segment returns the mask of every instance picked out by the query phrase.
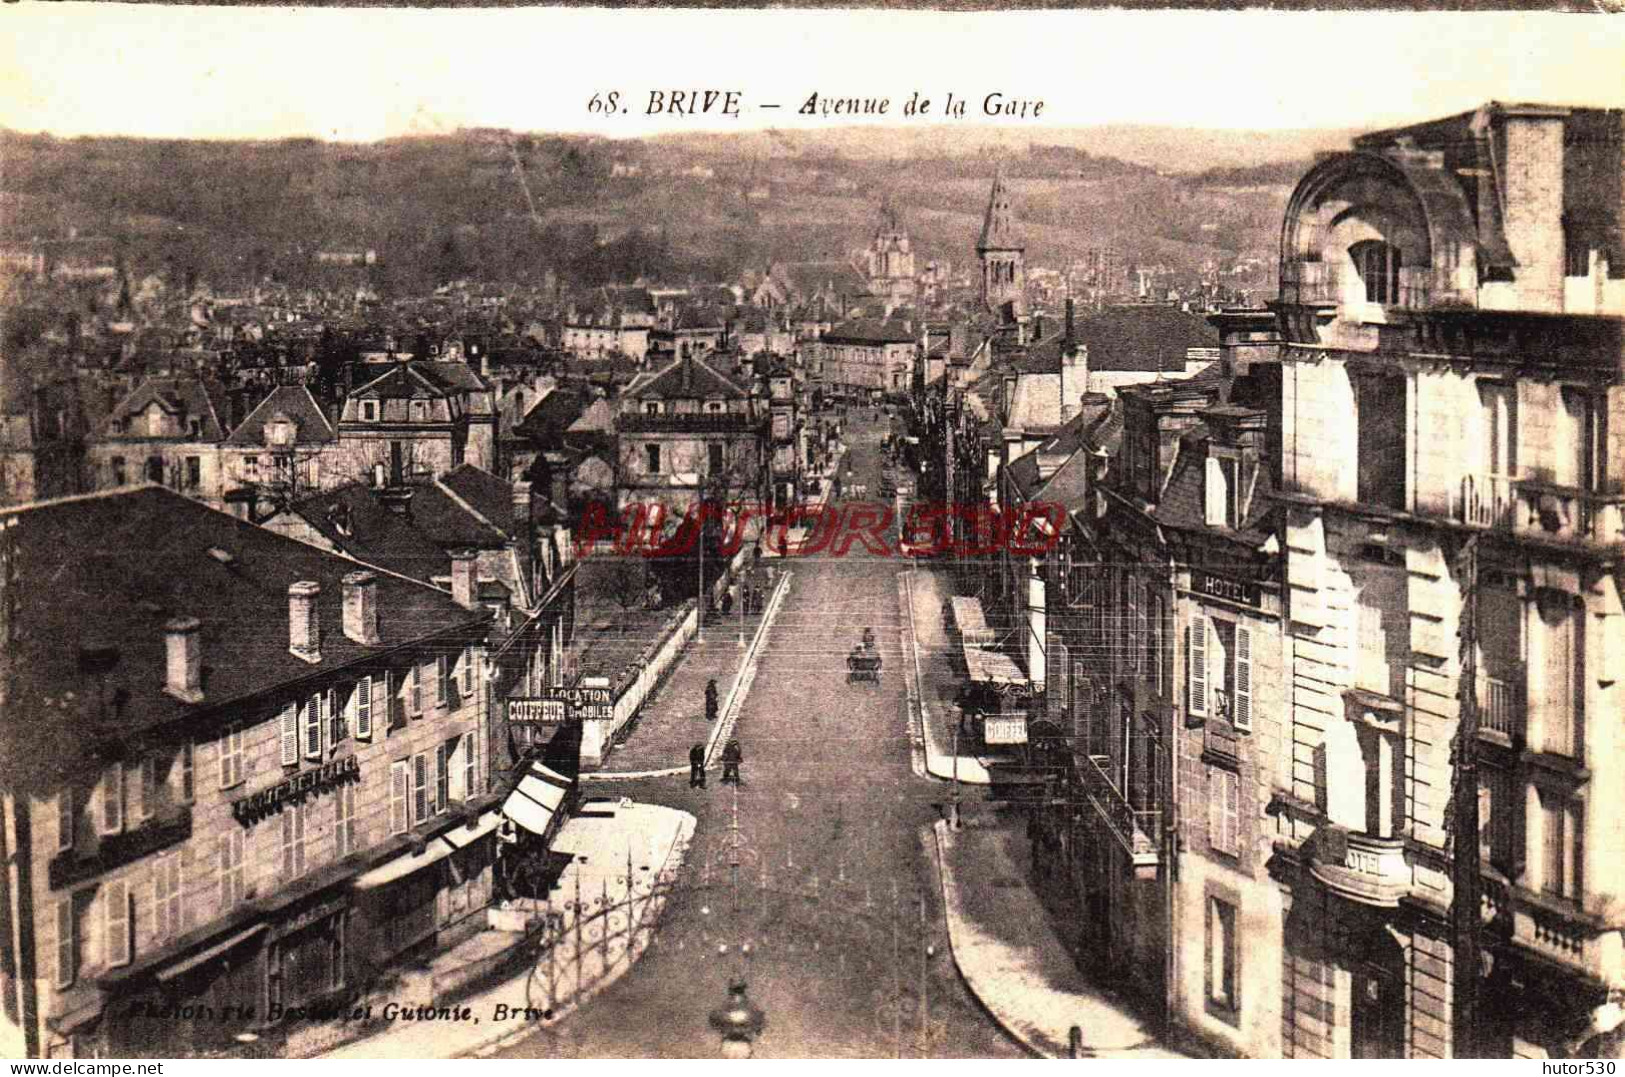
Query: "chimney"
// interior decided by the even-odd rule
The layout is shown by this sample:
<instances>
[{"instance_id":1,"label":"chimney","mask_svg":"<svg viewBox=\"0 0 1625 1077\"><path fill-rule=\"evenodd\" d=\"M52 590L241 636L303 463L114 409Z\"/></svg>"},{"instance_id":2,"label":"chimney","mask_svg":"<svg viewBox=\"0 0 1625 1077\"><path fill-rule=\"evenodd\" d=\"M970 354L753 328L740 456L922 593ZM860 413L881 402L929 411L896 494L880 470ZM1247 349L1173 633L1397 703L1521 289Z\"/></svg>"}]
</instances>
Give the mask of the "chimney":
<instances>
[{"instance_id":1,"label":"chimney","mask_svg":"<svg viewBox=\"0 0 1625 1077\"><path fill-rule=\"evenodd\" d=\"M1076 346L1075 326L1075 302L1070 296L1066 299L1063 347L1063 354L1070 353Z\"/></svg>"},{"instance_id":2,"label":"chimney","mask_svg":"<svg viewBox=\"0 0 1625 1077\"><path fill-rule=\"evenodd\" d=\"M317 613L317 601L321 588L317 581L298 581L288 586L290 654L314 665L321 661L320 644L320 628Z\"/></svg>"},{"instance_id":3,"label":"chimney","mask_svg":"<svg viewBox=\"0 0 1625 1077\"><path fill-rule=\"evenodd\" d=\"M362 570L346 574L343 578L343 630L346 637L352 641L367 646L374 646L379 643L376 574L370 571Z\"/></svg>"},{"instance_id":4,"label":"chimney","mask_svg":"<svg viewBox=\"0 0 1625 1077\"><path fill-rule=\"evenodd\" d=\"M164 692L186 703L200 703L204 698L201 682L201 623L196 617L177 617L165 623L166 653L166 681Z\"/></svg>"},{"instance_id":5,"label":"chimney","mask_svg":"<svg viewBox=\"0 0 1625 1077\"><path fill-rule=\"evenodd\" d=\"M1567 109L1533 106L1503 106L1498 109L1504 124L1505 236L1518 265L1514 272L1520 309L1553 312L1563 311L1565 239L1563 223L1564 145Z\"/></svg>"},{"instance_id":6,"label":"chimney","mask_svg":"<svg viewBox=\"0 0 1625 1077\"><path fill-rule=\"evenodd\" d=\"M476 571L477 551L473 549L464 549L451 552L452 565L451 576L453 598L458 604L466 609L475 609L477 605L477 575Z\"/></svg>"}]
</instances>

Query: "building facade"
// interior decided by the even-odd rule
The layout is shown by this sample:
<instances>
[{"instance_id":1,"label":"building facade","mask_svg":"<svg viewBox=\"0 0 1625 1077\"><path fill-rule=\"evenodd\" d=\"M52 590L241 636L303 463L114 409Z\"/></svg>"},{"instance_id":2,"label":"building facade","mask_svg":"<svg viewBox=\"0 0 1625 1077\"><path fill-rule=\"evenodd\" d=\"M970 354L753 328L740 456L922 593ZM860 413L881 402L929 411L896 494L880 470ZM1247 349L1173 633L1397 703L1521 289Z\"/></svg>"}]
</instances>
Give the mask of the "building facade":
<instances>
[{"instance_id":1,"label":"building facade","mask_svg":"<svg viewBox=\"0 0 1625 1077\"><path fill-rule=\"evenodd\" d=\"M363 370L367 379L345 398L337 429L346 478L383 476L383 484L400 485L409 481L437 477L466 463L490 471L496 464L495 400L493 390L475 371L462 362L410 361L371 365Z\"/></svg>"},{"instance_id":2,"label":"building facade","mask_svg":"<svg viewBox=\"0 0 1625 1077\"><path fill-rule=\"evenodd\" d=\"M1611 859L1618 846L1621 686L1606 667L1625 644L1622 592L1625 281L1621 281L1622 113L1493 103L1470 113L1355 139L1353 150L1324 159L1300 181L1285 215L1278 311L1284 336L1283 485L1289 616L1291 773L1271 806L1280 825L1272 867L1286 901L1282 1053L1290 1057L1447 1057L1457 1050L1502 1057L1595 1053L1625 984L1617 907L1625 881Z\"/></svg>"},{"instance_id":3,"label":"building facade","mask_svg":"<svg viewBox=\"0 0 1625 1077\"><path fill-rule=\"evenodd\" d=\"M365 568L152 487L23 508L4 518L7 630L12 656L5 671L7 831L14 835L6 897L15 934L5 971L8 1012L33 1057L184 1056L228 1051L235 1035L252 1033L294 1054L311 1023L286 1018L297 1007L341 1006L407 956L434 950L481 926L493 885L496 820L484 663L488 617L437 588ZM14 588L45 577L81 581L46 604ZM97 538L116 529L127 548L107 551ZM466 579L458 594L472 595L472 559L462 561ZM45 747L75 741L75 753Z\"/></svg>"}]
</instances>

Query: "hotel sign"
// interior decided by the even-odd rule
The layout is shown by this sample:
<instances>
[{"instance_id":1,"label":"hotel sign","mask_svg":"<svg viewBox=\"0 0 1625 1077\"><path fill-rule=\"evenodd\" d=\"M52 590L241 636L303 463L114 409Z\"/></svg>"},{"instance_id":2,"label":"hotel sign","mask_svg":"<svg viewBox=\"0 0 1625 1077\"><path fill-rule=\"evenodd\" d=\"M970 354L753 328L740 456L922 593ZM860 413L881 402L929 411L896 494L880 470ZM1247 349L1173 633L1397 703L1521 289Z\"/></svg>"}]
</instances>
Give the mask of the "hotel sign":
<instances>
[{"instance_id":1,"label":"hotel sign","mask_svg":"<svg viewBox=\"0 0 1625 1077\"><path fill-rule=\"evenodd\" d=\"M1253 607L1262 607L1262 590L1257 582L1238 580L1214 573L1192 569L1192 587L1197 593Z\"/></svg>"},{"instance_id":2,"label":"hotel sign","mask_svg":"<svg viewBox=\"0 0 1625 1077\"><path fill-rule=\"evenodd\" d=\"M541 696L511 699L507 700L507 719L512 723L549 726L562 724L572 717L607 720L613 718L613 695L608 687L560 687L544 689Z\"/></svg>"},{"instance_id":3,"label":"hotel sign","mask_svg":"<svg viewBox=\"0 0 1625 1077\"><path fill-rule=\"evenodd\" d=\"M283 804L290 802L301 802L310 796L330 790L348 782L359 780L359 758L353 755L326 763L319 767L303 771L271 787L238 799L232 802L232 814L241 825L250 825L280 811Z\"/></svg>"}]
</instances>

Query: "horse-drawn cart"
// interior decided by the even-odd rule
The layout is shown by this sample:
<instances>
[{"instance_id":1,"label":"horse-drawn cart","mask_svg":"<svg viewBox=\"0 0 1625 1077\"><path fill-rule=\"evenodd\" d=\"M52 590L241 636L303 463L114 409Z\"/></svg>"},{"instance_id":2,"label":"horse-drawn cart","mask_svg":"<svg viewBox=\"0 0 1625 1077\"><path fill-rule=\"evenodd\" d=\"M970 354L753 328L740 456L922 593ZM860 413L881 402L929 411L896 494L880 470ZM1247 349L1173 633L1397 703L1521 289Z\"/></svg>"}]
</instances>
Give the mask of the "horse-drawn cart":
<instances>
[{"instance_id":1,"label":"horse-drawn cart","mask_svg":"<svg viewBox=\"0 0 1625 1077\"><path fill-rule=\"evenodd\" d=\"M861 642L854 647L847 660L849 683L864 682L879 684L882 665L882 658L876 647L872 629L865 629Z\"/></svg>"}]
</instances>

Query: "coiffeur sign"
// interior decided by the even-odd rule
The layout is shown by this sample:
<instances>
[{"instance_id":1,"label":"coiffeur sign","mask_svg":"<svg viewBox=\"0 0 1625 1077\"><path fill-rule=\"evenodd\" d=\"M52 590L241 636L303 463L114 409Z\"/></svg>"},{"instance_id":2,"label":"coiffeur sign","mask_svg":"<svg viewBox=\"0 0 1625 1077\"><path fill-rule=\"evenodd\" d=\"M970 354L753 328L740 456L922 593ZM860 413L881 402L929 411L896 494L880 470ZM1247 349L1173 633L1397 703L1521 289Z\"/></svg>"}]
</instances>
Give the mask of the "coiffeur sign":
<instances>
[{"instance_id":1,"label":"coiffeur sign","mask_svg":"<svg viewBox=\"0 0 1625 1077\"><path fill-rule=\"evenodd\" d=\"M234 817L243 825L249 825L279 811L284 803L303 801L306 797L329 790L350 781L359 780L359 759L352 755L300 773L273 786L234 801L232 807Z\"/></svg>"},{"instance_id":2,"label":"coiffeur sign","mask_svg":"<svg viewBox=\"0 0 1625 1077\"><path fill-rule=\"evenodd\" d=\"M507 701L507 717L510 722L522 724L549 725L562 724L568 717L577 716L586 719L609 719L613 717L613 696L608 687L560 687L544 689L540 697L511 699Z\"/></svg>"}]
</instances>

